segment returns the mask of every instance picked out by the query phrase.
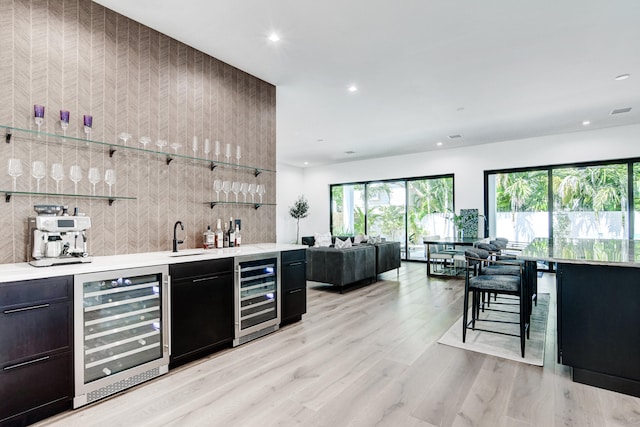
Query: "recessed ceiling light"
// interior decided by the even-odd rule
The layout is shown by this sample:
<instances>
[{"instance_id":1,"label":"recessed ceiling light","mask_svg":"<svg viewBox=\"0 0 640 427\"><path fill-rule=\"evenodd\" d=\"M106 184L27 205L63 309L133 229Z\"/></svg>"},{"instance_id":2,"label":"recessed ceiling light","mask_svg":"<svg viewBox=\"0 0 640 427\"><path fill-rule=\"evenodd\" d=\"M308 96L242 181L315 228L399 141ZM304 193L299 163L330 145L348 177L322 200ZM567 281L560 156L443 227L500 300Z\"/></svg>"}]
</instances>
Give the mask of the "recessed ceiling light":
<instances>
[{"instance_id":1,"label":"recessed ceiling light","mask_svg":"<svg viewBox=\"0 0 640 427\"><path fill-rule=\"evenodd\" d=\"M359 89L354 85L350 85L348 88L348 91L351 92L355 92Z\"/></svg>"},{"instance_id":2,"label":"recessed ceiling light","mask_svg":"<svg viewBox=\"0 0 640 427\"><path fill-rule=\"evenodd\" d=\"M322 142L325 140L321 138L320 138L316 140L318 141L316 142Z\"/></svg>"},{"instance_id":3,"label":"recessed ceiling light","mask_svg":"<svg viewBox=\"0 0 640 427\"><path fill-rule=\"evenodd\" d=\"M436 146L437 145L438 146L442 146L443 144L441 141L437 142Z\"/></svg>"},{"instance_id":4,"label":"recessed ceiling light","mask_svg":"<svg viewBox=\"0 0 640 427\"><path fill-rule=\"evenodd\" d=\"M625 80L629 78L630 76L630 74L622 74L615 77L615 80L619 81L621 80Z\"/></svg>"},{"instance_id":5,"label":"recessed ceiling light","mask_svg":"<svg viewBox=\"0 0 640 427\"><path fill-rule=\"evenodd\" d=\"M582 123L583 126L587 126L590 125L591 122L588 120L584 120Z\"/></svg>"},{"instance_id":6,"label":"recessed ceiling light","mask_svg":"<svg viewBox=\"0 0 640 427\"><path fill-rule=\"evenodd\" d=\"M462 138L462 135L458 134L453 134L455 135L449 135L448 138L451 139L457 139Z\"/></svg>"},{"instance_id":7,"label":"recessed ceiling light","mask_svg":"<svg viewBox=\"0 0 640 427\"><path fill-rule=\"evenodd\" d=\"M463 107L459 107L455 110L458 111L464 111L465 108Z\"/></svg>"},{"instance_id":8,"label":"recessed ceiling light","mask_svg":"<svg viewBox=\"0 0 640 427\"><path fill-rule=\"evenodd\" d=\"M302 164L307 165L310 163L306 161Z\"/></svg>"},{"instance_id":9,"label":"recessed ceiling light","mask_svg":"<svg viewBox=\"0 0 640 427\"><path fill-rule=\"evenodd\" d=\"M280 41L280 37L275 33L271 33L268 38L270 41L275 43L279 41Z\"/></svg>"}]
</instances>

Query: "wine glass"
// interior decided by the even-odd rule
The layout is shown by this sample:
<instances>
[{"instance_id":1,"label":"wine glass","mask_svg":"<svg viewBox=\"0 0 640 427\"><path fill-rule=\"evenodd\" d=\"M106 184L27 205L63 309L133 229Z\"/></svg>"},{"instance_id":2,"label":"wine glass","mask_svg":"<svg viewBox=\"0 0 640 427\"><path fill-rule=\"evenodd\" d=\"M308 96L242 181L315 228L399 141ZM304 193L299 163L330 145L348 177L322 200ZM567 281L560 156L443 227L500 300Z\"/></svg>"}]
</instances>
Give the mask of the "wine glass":
<instances>
[{"instance_id":1,"label":"wine glass","mask_svg":"<svg viewBox=\"0 0 640 427\"><path fill-rule=\"evenodd\" d=\"M65 110L60 110L60 124L63 131L63 135L66 135L66 129L68 128L70 116L70 112Z\"/></svg>"},{"instance_id":2,"label":"wine glass","mask_svg":"<svg viewBox=\"0 0 640 427\"><path fill-rule=\"evenodd\" d=\"M228 163L230 163L231 151L231 144L229 143L227 143L226 146L225 155L227 164Z\"/></svg>"},{"instance_id":3,"label":"wine glass","mask_svg":"<svg viewBox=\"0 0 640 427\"><path fill-rule=\"evenodd\" d=\"M249 184L245 182L244 181L241 185L240 191L243 195L244 197L244 201L246 204L248 191Z\"/></svg>"},{"instance_id":4,"label":"wine glass","mask_svg":"<svg viewBox=\"0 0 640 427\"><path fill-rule=\"evenodd\" d=\"M36 105L38 104L34 105L34 119L36 124L38 128L38 133L40 132L40 128L43 123L44 119L44 115L45 107L42 105Z\"/></svg>"},{"instance_id":5,"label":"wine glass","mask_svg":"<svg viewBox=\"0 0 640 427\"><path fill-rule=\"evenodd\" d=\"M109 196L111 196L111 188L116 182L116 177L115 170L111 169L107 169L105 172L105 180L104 178L105 183L109 186Z\"/></svg>"},{"instance_id":6,"label":"wine glass","mask_svg":"<svg viewBox=\"0 0 640 427\"><path fill-rule=\"evenodd\" d=\"M220 143L217 139L215 142L215 149L214 153L216 157L216 160L219 160L219 155L221 154Z\"/></svg>"},{"instance_id":7,"label":"wine glass","mask_svg":"<svg viewBox=\"0 0 640 427\"><path fill-rule=\"evenodd\" d=\"M231 186L231 190L235 195L235 201L237 204L238 200L238 194L240 191L240 186L241 188L240 182L234 181Z\"/></svg>"},{"instance_id":8,"label":"wine glass","mask_svg":"<svg viewBox=\"0 0 640 427\"><path fill-rule=\"evenodd\" d=\"M211 150L211 146L210 141L208 138L206 138L204 143L204 147L205 159L208 159L208 154L209 154Z\"/></svg>"},{"instance_id":9,"label":"wine glass","mask_svg":"<svg viewBox=\"0 0 640 427\"><path fill-rule=\"evenodd\" d=\"M126 132L121 132L119 135L119 139L123 140L123 145L127 146L127 141L132 138L132 135Z\"/></svg>"},{"instance_id":10,"label":"wine glass","mask_svg":"<svg viewBox=\"0 0 640 427\"><path fill-rule=\"evenodd\" d=\"M252 203L254 203L255 202L254 197L255 199L256 186L254 183L250 183L247 190L249 194L250 194L252 199Z\"/></svg>"},{"instance_id":11,"label":"wine glass","mask_svg":"<svg viewBox=\"0 0 640 427\"><path fill-rule=\"evenodd\" d=\"M93 187L92 191L92 195L95 195L96 188L96 184L101 180L100 172L98 168L93 167L89 169L88 176L89 181L92 185Z\"/></svg>"},{"instance_id":12,"label":"wine glass","mask_svg":"<svg viewBox=\"0 0 640 427\"><path fill-rule=\"evenodd\" d=\"M221 180L214 180L213 184L213 188L216 193L216 200L219 201L219 193L222 189L223 188L223 184Z\"/></svg>"},{"instance_id":13,"label":"wine glass","mask_svg":"<svg viewBox=\"0 0 640 427\"><path fill-rule=\"evenodd\" d=\"M92 121L92 116L90 115L85 115L83 116L84 126L84 131L87 136L87 138L89 141L91 137Z\"/></svg>"},{"instance_id":14,"label":"wine glass","mask_svg":"<svg viewBox=\"0 0 640 427\"><path fill-rule=\"evenodd\" d=\"M22 163L20 159L14 158L10 158L8 161L8 173L13 179L13 191L16 191L17 183L17 178L23 174Z\"/></svg>"},{"instance_id":15,"label":"wine glass","mask_svg":"<svg viewBox=\"0 0 640 427\"><path fill-rule=\"evenodd\" d=\"M166 140L162 140L160 139L156 141L156 145L158 146L158 151L163 151L163 147L167 146L167 144L168 144Z\"/></svg>"},{"instance_id":16,"label":"wine glass","mask_svg":"<svg viewBox=\"0 0 640 427\"><path fill-rule=\"evenodd\" d=\"M238 145L236 151L236 158L238 166L240 164L241 154L241 149L240 145Z\"/></svg>"},{"instance_id":17,"label":"wine glass","mask_svg":"<svg viewBox=\"0 0 640 427\"><path fill-rule=\"evenodd\" d=\"M192 142L192 150L194 153L194 157L198 156L197 155L198 147L198 140L197 136L194 136Z\"/></svg>"},{"instance_id":18,"label":"wine glass","mask_svg":"<svg viewBox=\"0 0 640 427\"><path fill-rule=\"evenodd\" d=\"M264 184L259 184L256 189L256 193L259 195L260 199L260 203L262 203L263 197L266 191L265 186Z\"/></svg>"},{"instance_id":19,"label":"wine glass","mask_svg":"<svg viewBox=\"0 0 640 427\"><path fill-rule=\"evenodd\" d=\"M229 181L223 181L222 186L222 190L225 194L225 201L229 202L228 201L228 194L231 190L231 182Z\"/></svg>"},{"instance_id":20,"label":"wine glass","mask_svg":"<svg viewBox=\"0 0 640 427\"><path fill-rule=\"evenodd\" d=\"M174 151L175 154L177 154L178 149L182 147L182 144L181 144L177 142L172 142L170 145L170 146Z\"/></svg>"},{"instance_id":21,"label":"wine glass","mask_svg":"<svg viewBox=\"0 0 640 427\"><path fill-rule=\"evenodd\" d=\"M36 193L37 192L39 192L39 186L40 180L46 176L46 169L44 163L41 161L33 161L32 164L32 175L37 181Z\"/></svg>"},{"instance_id":22,"label":"wine glass","mask_svg":"<svg viewBox=\"0 0 640 427\"><path fill-rule=\"evenodd\" d=\"M74 194L77 194L77 185L82 179L82 171L80 166L78 165L72 165L70 168L69 177L72 182L74 182Z\"/></svg>"},{"instance_id":23,"label":"wine glass","mask_svg":"<svg viewBox=\"0 0 640 427\"><path fill-rule=\"evenodd\" d=\"M151 138L146 136L142 136L139 141L143 146L146 150L147 145L151 142Z\"/></svg>"},{"instance_id":24,"label":"wine glass","mask_svg":"<svg viewBox=\"0 0 640 427\"><path fill-rule=\"evenodd\" d=\"M63 165L59 163L54 163L51 167L51 178L56 181L56 193L60 192L59 188L59 184L64 178L64 172Z\"/></svg>"}]
</instances>

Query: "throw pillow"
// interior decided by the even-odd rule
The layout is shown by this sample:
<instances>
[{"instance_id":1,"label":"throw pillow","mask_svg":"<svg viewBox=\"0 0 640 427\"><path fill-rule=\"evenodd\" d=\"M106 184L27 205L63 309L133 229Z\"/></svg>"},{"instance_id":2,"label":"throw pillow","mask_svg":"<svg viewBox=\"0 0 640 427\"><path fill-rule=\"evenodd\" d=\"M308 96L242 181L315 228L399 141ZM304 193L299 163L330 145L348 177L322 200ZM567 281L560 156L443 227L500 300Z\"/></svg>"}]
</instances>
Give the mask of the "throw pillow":
<instances>
[{"instance_id":1,"label":"throw pillow","mask_svg":"<svg viewBox=\"0 0 640 427\"><path fill-rule=\"evenodd\" d=\"M365 241L364 236L365 235L359 234L358 234L354 236L354 241L353 243L357 245Z\"/></svg>"},{"instance_id":2,"label":"throw pillow","mask_svg":"<svg viewBox=\"0 0 640 427\"><path fill-rule=\"evenodd\" d=\"M347 237L345 240L341 240L340 238L336 238L335 244L335 248L338 249L349 248L352 246L351 241L351 239Z\"/></svg>"},{"instance_id":3,"label":"throw pillow","mask_svg":"<svg viewBox=\"0 0 640 427\"><path fill-rule=\"evenodd\" d=\"M315 233L315 243L314 247L330 247L332 242L331 241L331 235L330 231L325 233Z\"/></svg>"}]
</instances>

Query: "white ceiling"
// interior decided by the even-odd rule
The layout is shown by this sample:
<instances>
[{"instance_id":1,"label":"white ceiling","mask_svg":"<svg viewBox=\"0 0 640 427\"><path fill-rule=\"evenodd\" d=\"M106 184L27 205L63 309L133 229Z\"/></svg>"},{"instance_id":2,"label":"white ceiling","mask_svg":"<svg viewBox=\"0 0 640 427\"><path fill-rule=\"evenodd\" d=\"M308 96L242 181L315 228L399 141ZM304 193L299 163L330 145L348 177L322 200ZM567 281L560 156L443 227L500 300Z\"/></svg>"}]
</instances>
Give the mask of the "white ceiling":
<instances>
[{"instance_id":1,"label":"white ceiling","mask_svg":"<svg viewBox=\"0 0 640 427\"><path fill-rule=\"evenodd\" d=\"M300 167L368 158L425 151L621 125L640 123L640 0L322 0L96 0L103 5L277 86L277 161ZM610 116L611 109L633 107L630 113ZM275 44L266 39L275 30L282 40ZM631 73L629 80L615 81L615 76ZM353 94L346 89L353 83L360 89ZM450 140L448 135L461 134L462 139ZM582 120L591 120L590 126L582 126Z\"/></svg>"}]
</instances>

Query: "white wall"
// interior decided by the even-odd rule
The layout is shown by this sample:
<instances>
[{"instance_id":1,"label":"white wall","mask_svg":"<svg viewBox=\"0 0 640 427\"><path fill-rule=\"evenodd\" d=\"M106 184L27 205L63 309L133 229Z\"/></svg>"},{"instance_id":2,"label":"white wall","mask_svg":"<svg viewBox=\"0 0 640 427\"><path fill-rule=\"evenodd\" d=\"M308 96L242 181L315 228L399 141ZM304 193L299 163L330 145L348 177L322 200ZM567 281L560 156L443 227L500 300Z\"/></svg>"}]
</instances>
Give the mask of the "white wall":
<instances>
[{"instance_id":1,"label":"white wall","mask_svg":"<svg viewBox=\"0 0 640 427\"><path fill-rule=\"evenodd\" d=\"M281 164L277 164L276 185L277 190L276 195L277 199L276 214L276 241L279 243L293 243L296 239L296 222L288 213L289 209L300 195L304 194L304 176L303 169ZM301 219L301 233L303 225L308 219ZM311 206L310 212L313 213L315 209Z\"/></svg>"},{"instance_id":2,"label":"white wall","mask_svg":"<svg viewBox=\"0 0 640 427\"><path fill-rule=\"evenodd\" d=\"M484 196L483 171L488 170L636 157L640 157L640 125L626 126L502 142L476 146L360 161L303 169L278 166L278 226L289 227L281 218L281 210L285 213L303 188L310 204L311 215L301 222L301 236L329 230L329 185L348 182L445 174L454 173L456 211L462 208L477 208L483 213ZM277 232L278 238L292 235L280 233L280 227Z\"/></svg>"}]
</instances>

